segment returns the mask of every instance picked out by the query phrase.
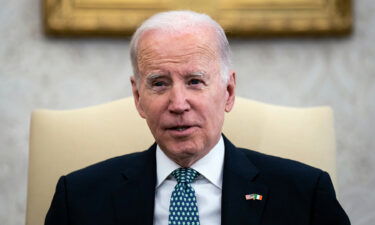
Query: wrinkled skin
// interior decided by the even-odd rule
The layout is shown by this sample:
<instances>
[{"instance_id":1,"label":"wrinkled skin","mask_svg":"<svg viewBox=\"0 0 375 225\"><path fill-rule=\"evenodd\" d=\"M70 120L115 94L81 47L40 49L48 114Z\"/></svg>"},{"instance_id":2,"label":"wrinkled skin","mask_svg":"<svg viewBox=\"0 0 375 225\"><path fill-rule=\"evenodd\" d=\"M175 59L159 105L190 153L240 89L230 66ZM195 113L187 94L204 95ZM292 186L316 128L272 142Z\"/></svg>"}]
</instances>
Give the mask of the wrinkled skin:
<instances>
[{"instance_id":1,"label":"wrinkled skin","mask_svg":"<svg viewBox=\"0 0 375 225\"><path fill-rule=\"evenodd\" d=\"M138 46L138 63L139 79L131 78L133 93L137 109L141 117L145 118L156 141L168 157L183 167L188 167L208 153L216 144L220 137L224 120L224 114L232 109L235 96L235 73L231 70L228 75L229 79L226 84L220 76L220 59L216 42L210 29L206 27L195 28L193 33L189 31L171 34L156 30L147 31L142 36Z\"/></svg>"}]
</instances>

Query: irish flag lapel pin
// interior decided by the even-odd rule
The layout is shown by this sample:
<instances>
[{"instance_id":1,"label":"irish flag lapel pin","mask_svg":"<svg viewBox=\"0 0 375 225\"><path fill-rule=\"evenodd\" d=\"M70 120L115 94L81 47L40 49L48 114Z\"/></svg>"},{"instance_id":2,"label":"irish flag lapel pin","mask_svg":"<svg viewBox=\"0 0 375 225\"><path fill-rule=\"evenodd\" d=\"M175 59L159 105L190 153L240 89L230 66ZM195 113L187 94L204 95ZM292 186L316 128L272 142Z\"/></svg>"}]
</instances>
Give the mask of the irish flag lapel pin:
<instances>
[{"instance_id":1,"label":"irish flag lapel pin","mask_svg":"<svg viewBox=\"0 0 375 225\"><path fill-rule=\"evenodd\" d=\"M246 194L245 197L246 200L262 200L263 198L263 196L258 194L254 194L256 193L252 194Z\"/></svg>"}]
</instances>

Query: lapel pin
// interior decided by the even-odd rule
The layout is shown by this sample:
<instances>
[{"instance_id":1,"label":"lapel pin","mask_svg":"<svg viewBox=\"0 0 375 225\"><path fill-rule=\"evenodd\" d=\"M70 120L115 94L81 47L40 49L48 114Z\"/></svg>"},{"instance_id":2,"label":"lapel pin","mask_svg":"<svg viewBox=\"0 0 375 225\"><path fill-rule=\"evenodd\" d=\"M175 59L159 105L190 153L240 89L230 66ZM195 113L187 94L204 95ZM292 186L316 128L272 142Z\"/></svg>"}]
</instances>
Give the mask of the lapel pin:
<instances>
[{"instance_id":1,"label":"lapel pin","mask_svg":"<svg viewBox=\"0 0 375 225\"><path fill-rule=\"evenodd\" d=\"M246 194L245 197L246 200L262 200L263 198L263 196L258 194Z\"/></svg>"}]
</instances>

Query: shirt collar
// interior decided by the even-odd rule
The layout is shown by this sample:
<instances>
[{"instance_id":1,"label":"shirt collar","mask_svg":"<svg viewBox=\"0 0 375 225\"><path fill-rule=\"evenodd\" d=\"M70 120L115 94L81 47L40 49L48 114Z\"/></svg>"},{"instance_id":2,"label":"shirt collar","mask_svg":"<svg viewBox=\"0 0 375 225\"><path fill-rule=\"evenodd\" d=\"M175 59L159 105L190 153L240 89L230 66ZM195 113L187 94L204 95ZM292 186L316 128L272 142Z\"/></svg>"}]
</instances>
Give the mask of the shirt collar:
<instances>
[{"instance_id":1,"label":"shirt collar","mask_svg":"<svg viewBox=\"0 0 375 225\"><path fill-rule=\"evenodd\" d=\"M210 182L214 185L221 189L222 187L223 168L224 158L224 142L222 136L221 136L217 144L202 158L193 164L191 167L197 171ZM180 167L180 166L168 157L165 154L160 148L157 144L156 154L157 176L157 181L156 188L158 188L171 173L176 169Z\"/></svg>"}]
</instances>

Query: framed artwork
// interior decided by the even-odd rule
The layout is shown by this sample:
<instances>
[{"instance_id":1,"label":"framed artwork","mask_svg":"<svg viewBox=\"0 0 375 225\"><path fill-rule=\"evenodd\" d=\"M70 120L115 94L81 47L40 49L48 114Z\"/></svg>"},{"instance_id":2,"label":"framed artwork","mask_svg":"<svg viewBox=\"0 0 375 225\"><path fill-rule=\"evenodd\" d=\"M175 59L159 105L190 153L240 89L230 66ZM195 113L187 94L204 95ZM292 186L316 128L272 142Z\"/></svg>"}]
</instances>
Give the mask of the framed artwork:
<instances>
[{"instance_id":1,"label":"framed artwork","mask_svg":"<svg viewBox=\"0 0 375 225\"><path fill-rule=\"evenodd\" d=\"M222 25L228 35L250 37L254 36L313 35L345 35L350 33L353 25L352 0L202 0L95 0L43 0L44 16L44 25L46 33L52 35L73 36L77 35L84 36L126 36L131 35L140 23L150 16L161 11L187 9L208 14Z\"/></svg>"}]
</instances>

